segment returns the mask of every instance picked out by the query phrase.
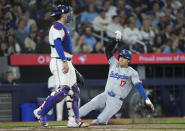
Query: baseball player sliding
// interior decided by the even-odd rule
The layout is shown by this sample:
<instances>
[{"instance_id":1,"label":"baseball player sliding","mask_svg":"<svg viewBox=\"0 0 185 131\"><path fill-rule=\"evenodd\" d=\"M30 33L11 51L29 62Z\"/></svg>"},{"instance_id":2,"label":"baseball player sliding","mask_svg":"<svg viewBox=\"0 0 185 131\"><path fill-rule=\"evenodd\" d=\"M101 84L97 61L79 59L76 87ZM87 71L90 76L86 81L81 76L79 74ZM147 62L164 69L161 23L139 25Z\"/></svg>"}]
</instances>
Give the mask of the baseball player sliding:
<instances>
[{"instance_id":1,"label":"baseball player sliding","mask_svg":"<svg viewBox=\"0 0 185 131\"><path fill-rule=\"evenodd\" d=\"M84 123L79 120L79 110L78 106L79 96L79 87L77 86L77 82L75 70L71 61L72 57L72 46L71 37L68 30L67 26L65 26L66 23L70 21L72 17L71 14L72 8L69 6L62 5L58 5L51 16L57 21L51 26L49 33L49 40L51 48L51 54L50 69L52 73L54 76L56 86L60 88L57 91L53 92L48 96L46 100L40 107L33 111L36 118L40 120L41 125L46 126L48 125L46 121L46 115L55 105L66 97L67 106L68 110L68 122L67 126L70 127L85 127L89 125Z\"/></svg>"},{"instance_id":2,"label":"baseball player sliding","mask_svg":"<svg viewBox=\"0 0 185 131\"><path fill-rule=\"evenodd\" d=\"M105 49L105 52L110 65L109 70L108 77L106 85L105 90L104 92L98 95L89 102L80 108L79 113L80 113L80 117L86 116L90 111L97 109L103 109L102 111L97 118L90 123L93 124L107 124L109 120L113 115L119 111L121 107L124 100L127 96L133 87L137 88L138 91L145 101L146 104L153 110L154 110L154 106L150 100L147 96L143 88L137 72L137 71L128 65L131 59L132 59L132 55L130 51L125 49L121 51L117 60L113 55L113 50L117 42L115 42L121 40L121 32L116 30L115 34L116 41L108 45Z\"/></svg>"}]
</instances>

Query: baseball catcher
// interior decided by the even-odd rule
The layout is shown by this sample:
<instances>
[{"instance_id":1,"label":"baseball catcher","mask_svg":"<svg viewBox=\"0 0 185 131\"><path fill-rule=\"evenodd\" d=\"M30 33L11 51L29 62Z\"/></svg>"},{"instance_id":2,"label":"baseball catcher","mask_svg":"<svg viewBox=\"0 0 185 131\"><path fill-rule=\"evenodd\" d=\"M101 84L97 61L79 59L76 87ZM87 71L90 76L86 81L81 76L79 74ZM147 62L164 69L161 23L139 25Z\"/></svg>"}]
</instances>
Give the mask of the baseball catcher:
<instances>
[{"instance_id":1,"label":"baseball catcher","mask_svg":"<svg viewBox=\"0 0 185 131\"><path fill-rule=\"evenodd\" d=\"M66 100L68 112L68 122L67 126L70 127L85 127L89 125L80 121L79 116L79 108L78 104L80 92L77 83L77 79L74 66L73 65L71 61L72 57L72 43L70 34L68 28L65 24L70 22L72 17L71 13L72 9L71 6L67 5L58 5L51 16L56 20L49 30L49 40L51 48L51 55L50 68L51 72L54 76L55 80L55 83L58 89L57 91L51 93L51 94L41 106L35 110L34 109L34 114L36 118L40 120L41 125L46 126L48 125L46 119L46 115L55 105L61 101L66 97Z\"/></svg>"}]
</instances>

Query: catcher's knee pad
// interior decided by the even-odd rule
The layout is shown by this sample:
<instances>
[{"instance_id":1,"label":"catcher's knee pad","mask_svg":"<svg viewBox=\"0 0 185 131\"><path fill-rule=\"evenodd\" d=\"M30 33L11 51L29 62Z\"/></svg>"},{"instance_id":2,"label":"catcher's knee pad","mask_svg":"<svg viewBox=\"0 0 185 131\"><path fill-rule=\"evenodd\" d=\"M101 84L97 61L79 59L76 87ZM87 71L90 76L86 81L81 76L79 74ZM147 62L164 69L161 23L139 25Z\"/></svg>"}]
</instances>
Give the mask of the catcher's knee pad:
<instances>
[{"instance_id":1,"label":"catcher's knee pad","mask_svg":"<svg viewBox=\"0 0 185 131\"><path fill-rule=\"evenodd\" d=\"M68 86L61 86L63 87L59 89L54 93L53 98L55 102L56 103L60 102L62 100L67 96L70 89Z\"/></svg>"},{"instance_id":2,"label":"catcher's knee pad","mask_svg":"<svg viewBox=\"0 0 185 131\"><path fill-rule=\"evenodd\" d=\"M80 92L79 88L76 83L72 88L74 95L73 93L73 97L74 101L79 101L79 98Z\"/></svg>"},{"instance_id":3,"label":"catcher's knee pad","mask_svg":"<svg viewBox=\"0 0 185 131\"><path fill-rule=\"evenodd\" d=\"M72 108L71 102L72 103L75 101L79 101L79 88L76 83L72 88L72 90L71 88L68 92L67 100L66 98L67 106L68 108Z\"/></svg>"},{"instance_id":4,"label":"catcher's knee pad","mask_svg":"<svg viewBox=\"0 0 185 131\"><path fill-rule=\"evenodd\" d=\"M61 90L62 90L63 95L68 95L69 91L70 91L70 87L69 87L65 85L66 86L62 86Z\"/></svg>"}]
</instances>

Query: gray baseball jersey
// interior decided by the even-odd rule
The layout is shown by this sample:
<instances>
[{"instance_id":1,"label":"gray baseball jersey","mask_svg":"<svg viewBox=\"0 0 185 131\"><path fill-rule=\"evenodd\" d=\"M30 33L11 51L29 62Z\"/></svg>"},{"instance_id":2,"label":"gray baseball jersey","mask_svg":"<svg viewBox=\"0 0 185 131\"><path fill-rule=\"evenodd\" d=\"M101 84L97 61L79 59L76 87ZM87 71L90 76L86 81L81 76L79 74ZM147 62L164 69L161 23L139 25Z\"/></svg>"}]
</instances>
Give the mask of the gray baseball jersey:
<instances>
[{"instance_id":1,"label":"gray baseball jersey","mask_svg":"<svg viewBox=\"0 0 185 131\"><path fill-rule=\"evenodd\" d=\"M86 116L90 111L101 108L105 108L103 110L97 118L98 122L103 124L107 124L109 119L117 112L119 111L122 105L122 100L120 100L120 96L123 100L128 95L134 85L141 82L139 79L138 73L131 67L130 66L126 67L120 67L120 66L117 59L113 56L109 59L109 64L110 64L107 82L106 84L105 91L102 93L98 95L89 102L81 107L79 111L80 117ZM115 97L108 95L108 92L113 92L115 95Z\"/></svg>"},{"instance_id":2,"label":"gray baseball jersey","mask_svg":"<svg viewBox=\"0 0 185 131\"><path fill-rule=\"evenodd\" d=\"M127 97L127 96L131 90L134 84L141 83L141 81L139 79L138 73L131 67L130 66L126 67L121 67L119 64L117 59L113 56L109 59L110 68L109 66L109 69L108 78L105 89L106 92L110 91L114 92L117 96L124 98Z\"/></svg>"}]
</instances>

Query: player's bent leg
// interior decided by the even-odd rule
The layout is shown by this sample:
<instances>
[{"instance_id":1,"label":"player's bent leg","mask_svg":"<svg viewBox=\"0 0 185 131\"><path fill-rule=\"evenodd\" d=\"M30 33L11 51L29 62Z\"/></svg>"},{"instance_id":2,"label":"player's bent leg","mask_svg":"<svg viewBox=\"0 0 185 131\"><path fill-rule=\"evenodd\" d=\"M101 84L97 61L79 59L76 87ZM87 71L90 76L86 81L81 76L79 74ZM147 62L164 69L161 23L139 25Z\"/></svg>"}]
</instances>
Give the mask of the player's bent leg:
<instances>
[{"instance_id":1,"label":"player's bent leg","mask_svg":"<svg viewBox=\"0 0 185 131\"><path fill-rule=\"evenodd\" d=\"M98 123L101 124L107 124L109 120L113 115L119 111L119 109L113 107L113 108L106 107L103 111L101 114L100 112L100 114L97 118Z\"/></svg>"},{"instance_id":2,"label":"player's bent leg","mask_svg":"<svg viewBox=\"0 0 185 131\"><path fill-rule=\"evenodd\" d=\"M59 102L66 97L70 88L67 86L63 86L63 87L57 90L56 92L52 93L51 94L51 95L47 97L46 101L38 108L34 110L34 114L37 119L41 119L40 120L41 125L46 126L47 126L46 117L46 115L56 104L57 103Z\"/></svg>"},{"instance_id":3,"label":"player's bent leg","mask_svg":"<svg viewBox=\"0 0 185 131\"><path fill-rule=\"evenodd\" d=\"M42 109L41 109L39 114L42 115L46 115L50 110L51 109L55 106L55 104L59 102L64 99L67 95L70 88L67 86L63 86L62 88L58 89L55 93L51 93L51 94L46 100L44 104L43 106L42 104Z\"/></svg>"},{"instance_id":4,"label":"player's bent leg","mask_svg":"<svg viewBox=\"0 0 185 131\"><path fill-rule=\"evenodd\" d=\"M89 125L85 123L84 123L79 120L79 97L80 91L79 93L79 88L76 84L71 88L73 89L69 91L69 94L66 99L68 111L69 118L68 119L68 127L86 127Z\"/></svg>"},{"instance_id":5,"label":"player's bent leg","mask_svg":"<svg viewBox=\"0 0 185 131\"><path fill-rule=\"evenodd\" d=\"M110 118L119 111L122 105L122 101L118 99L112 98L108 98L106 102L106 105L104 109L97 118L98 123L101 124L107 124Z\"/></svg>"},{"instance_id":6,"label":"player's bent leg","mask_svg":"<svg viewBox=\"0 0 185 131\"><path fill-rule=\"evenodd\" d=\"M102 93L100 94L84 105L79 109L79 114L80 118L85 116L90 112L93 110L98 109L104 108L105 106L106 98L106 94L104 93Z\"/></svg>"}]
</instances>

